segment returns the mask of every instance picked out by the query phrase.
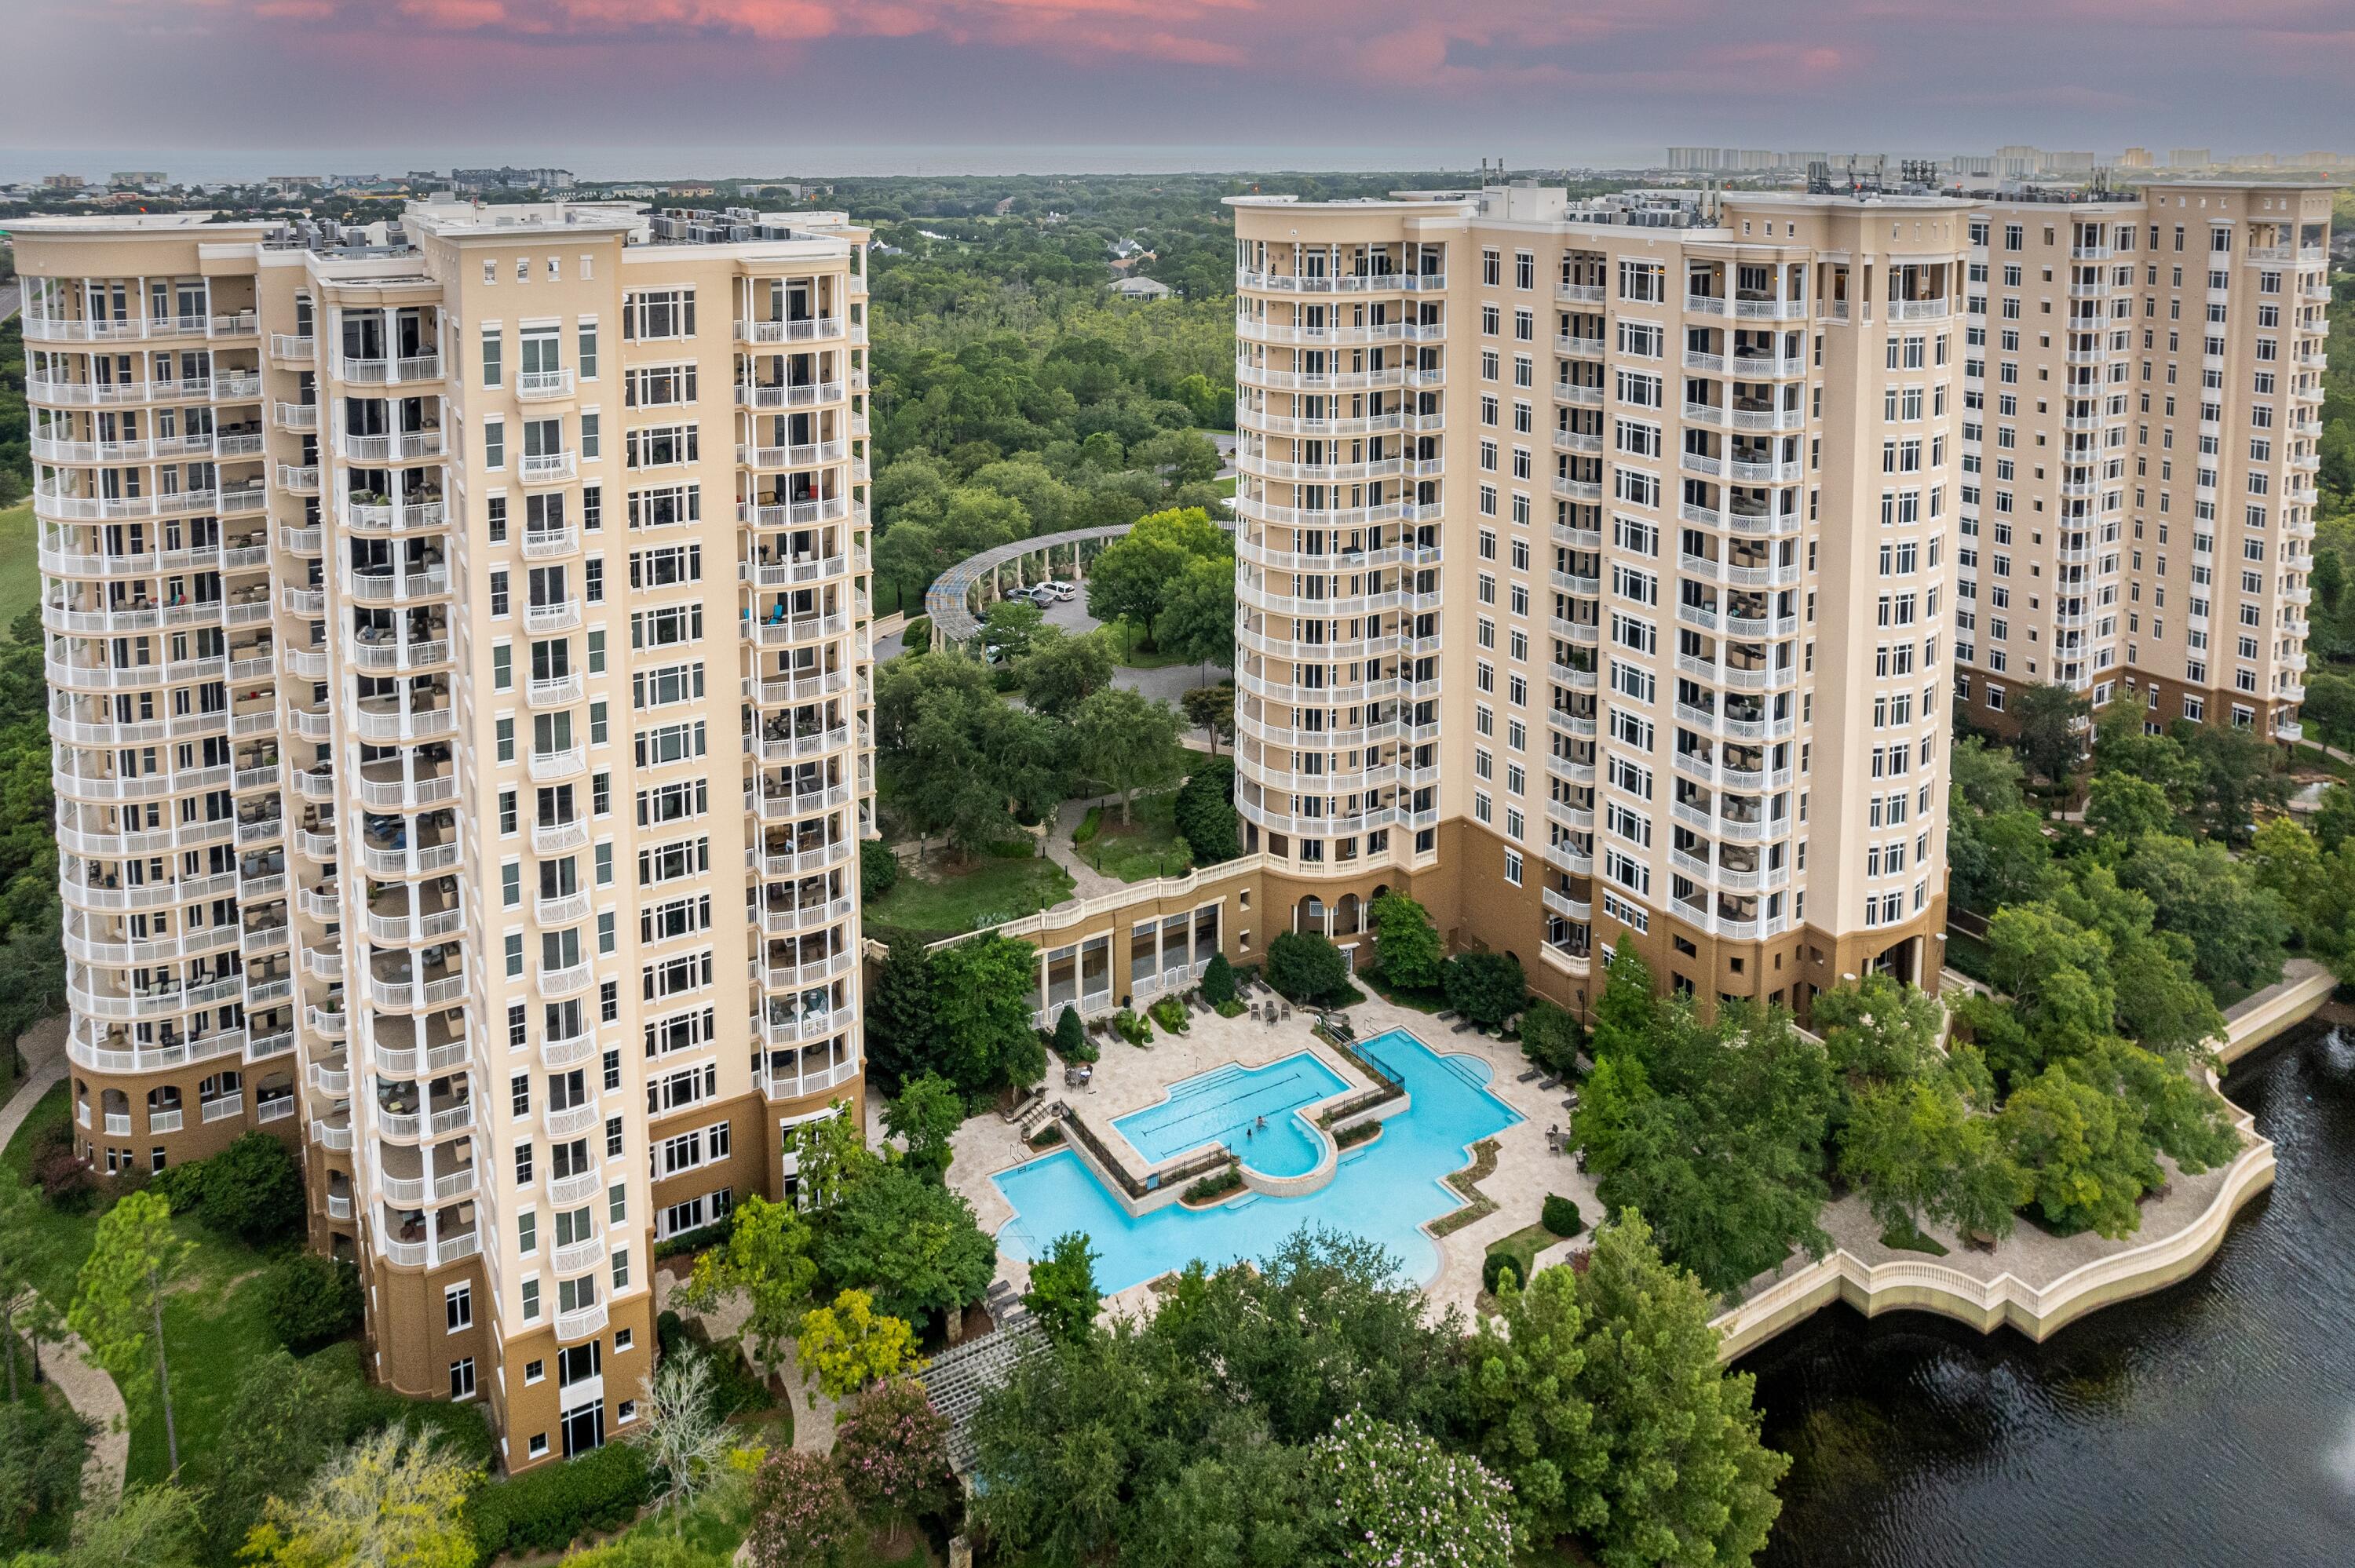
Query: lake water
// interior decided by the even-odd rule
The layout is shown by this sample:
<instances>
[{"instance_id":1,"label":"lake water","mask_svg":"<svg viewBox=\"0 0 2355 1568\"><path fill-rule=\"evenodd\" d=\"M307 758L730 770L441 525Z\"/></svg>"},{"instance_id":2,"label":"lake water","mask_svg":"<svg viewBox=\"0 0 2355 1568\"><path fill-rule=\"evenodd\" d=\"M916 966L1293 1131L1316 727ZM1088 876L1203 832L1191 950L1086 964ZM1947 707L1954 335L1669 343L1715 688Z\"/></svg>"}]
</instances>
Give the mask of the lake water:
<instances>
[{"instance_id":1,"label":"lake water","mask_svg":"<svg viewBox=\"0 0 2355 1568\"><path fill-rule=\"evenodd\" d=\"M1952 1568L2049 1564L2087 1568L2341 1568L2355 1564L2355 1037L2310 1025L2235 1065L2225 1086L2278 1147L2275 1187L2246 1207L2209 1266L2177 1287L2090 1315L2040 1346L2008 1330L1990 1337L1922 1313L1867 1319L1844 1307L1829 1309L1750 1355L1770 1444L1794 1456L1782 1516L1762 1564L1821 1568Z\"/></svg>"}]
</instances>

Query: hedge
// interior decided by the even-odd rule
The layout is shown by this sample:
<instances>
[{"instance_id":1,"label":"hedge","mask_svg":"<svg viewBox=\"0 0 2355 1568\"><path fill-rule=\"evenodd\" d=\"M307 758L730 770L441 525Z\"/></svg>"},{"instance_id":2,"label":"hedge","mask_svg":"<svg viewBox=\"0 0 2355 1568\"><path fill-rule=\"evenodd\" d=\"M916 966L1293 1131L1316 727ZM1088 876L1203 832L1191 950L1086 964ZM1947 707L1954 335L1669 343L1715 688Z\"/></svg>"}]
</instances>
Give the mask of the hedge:
<instances>
[{"instance_id":1,"label":"hedge","mask_svg":"<svg viewBox=\"0 0 2355 1568\"><path fill-rule=\"evenodd\" d=\"M585 1534L613 1529L629 1520L651 1498L651 1480L643 1450L630 1444L610 1443L585 1455L485 1484L474 1494L471 1510L477 1547L485 1561L505 1552L558 1552Z\"/></svg>"}]
</instances>

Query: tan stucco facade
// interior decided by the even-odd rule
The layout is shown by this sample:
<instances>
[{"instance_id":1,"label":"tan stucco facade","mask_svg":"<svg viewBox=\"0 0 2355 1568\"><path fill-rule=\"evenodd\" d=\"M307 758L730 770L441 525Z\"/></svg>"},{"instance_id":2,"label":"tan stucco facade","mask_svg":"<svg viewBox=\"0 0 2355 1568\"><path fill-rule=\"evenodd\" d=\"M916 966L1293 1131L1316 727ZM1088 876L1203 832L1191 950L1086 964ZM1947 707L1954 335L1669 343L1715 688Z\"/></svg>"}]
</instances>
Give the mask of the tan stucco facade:
<instances>
[{"instance_id":1,"label":"tan stucco facade","mask_svg":"<svg viewBox=\"0 0 2355 1568\"><path fill-rule=\"evenodd\" d=\"M409 207L397 228L318 233L174 218L37 221L13 228L22 273L73 1018L69 1047L83 1149L102 1171L201 1159L252 1126L301 1140L314 1244L361 1267L374 1373L405 1393L486 1401L512 1468L578 1450L624 1430L651 1354L653 1251L664 1236L720 1219L741 1194L789 1190L788 1127L841 1104L861 1115L857 841L871 829L865 237L837 214L647 213L627 203L479 208L449 203Z\"/></svg>"}]
</instances>

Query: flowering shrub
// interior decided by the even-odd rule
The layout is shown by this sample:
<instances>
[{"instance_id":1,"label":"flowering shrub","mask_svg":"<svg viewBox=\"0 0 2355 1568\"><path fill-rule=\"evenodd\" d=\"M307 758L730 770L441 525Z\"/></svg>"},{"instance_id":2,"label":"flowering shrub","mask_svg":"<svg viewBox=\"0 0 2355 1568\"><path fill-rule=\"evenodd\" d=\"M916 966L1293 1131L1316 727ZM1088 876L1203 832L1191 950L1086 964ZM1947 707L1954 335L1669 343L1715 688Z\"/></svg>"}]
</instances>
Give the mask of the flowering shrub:
<instances>
[{"instance_id":1,"label":"flowering shrub","mask_svg":"<svg viewBox=\"0 0 2355 1568\"><path fill-rule=\"evenodd\" d=\"M1351 1411L1314 1444L1310 1457L1311 1480L1331 1502L1342 1538L1342 1560L1357 1568L1510 1568L1514 1534L1507 1511L1510 1486L1471 1457L1451 1453L1422 1433Z\"/></svg>"},{"instance_id":2,"label":"flowering shrub","mask_svg":"<svg viewBox=\"0 0 2355 1568\"><path fill-rule=\"evenodd\" d=\"M892 1378L869 1389L842 1411L837 1424L834 1462L852 1501L869 1520L891 1525L938 1509L948 1497L947 1422L932 1405L922 1385L909 1378Z\"/></svg>"},{"instance_id":3,"label":"flowering shrub","mask_svg":"<svg viewBox=\"0 0 2355 1568\"><path fill-rule=\"evenodd\" d=\"M795 1448L772 1452L756 1475L753 1489L754 1515L748 1541L751 1568L838 1568L857 1541L858 1520L840 1474L829 1457Z\"/></svg>"}]
</instances>

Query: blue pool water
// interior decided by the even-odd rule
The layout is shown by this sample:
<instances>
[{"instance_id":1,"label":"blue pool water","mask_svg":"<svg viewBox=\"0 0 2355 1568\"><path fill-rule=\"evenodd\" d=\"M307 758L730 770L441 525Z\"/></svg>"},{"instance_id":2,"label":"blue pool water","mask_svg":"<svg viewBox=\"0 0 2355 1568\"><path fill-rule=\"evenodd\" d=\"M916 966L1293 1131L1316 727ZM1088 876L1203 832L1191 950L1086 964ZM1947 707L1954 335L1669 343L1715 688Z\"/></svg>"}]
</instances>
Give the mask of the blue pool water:
<instances>
[{"instance_id":1,"label":"blue pool water","mask_svg":"<svg viewBox=\"0 0 2355 1568\"><path fill-rule=\"evenodd\" d=\"M1316 1168L1325 1145L1296 1109L1345 1092L1348 1084L1311 1051L1254 1069L1231 1065L1174 1085L1161 1103L1115 1119L1112 1125L1154 1166L1213 1142L1224 1145L1254 1170L1276 1177L1304 1176Z\"/></svg>"},{"instance_id":2,"label":"blue pool water","mask_svg":"<svg viewBox=\"0 0 2355 1568\"><path fill-rule=\"evenodd\" d=\"M1380 1243L1397 1257L1406 1277L1421 1284L1437 1275L1438 1249L1419 1226L1462 1204L1443 1178L1466 1164L1468 1147L1522 1118L1487 1089L1488 1065L1476 1058L1440 1055L1406 1031L1392 1031L1361 1044L1359 1051L1402 1078L1411 1107L1390 1118L1375 1142L1345 1153L1331 1182L1314 1193L1284 1199L1252 1193L1204 1212L1176 1205L1132 1218L1069 1149L1000 1173L993 1179L1016 1213L997 1232L998 1245L1013 1256L1035 1260L1063 1233L1084 1232L1100 1255L1094 1269L1099 1287L1109 1295L1199 1259L1214 1267L1264 1255L1286 1236L1304 1226L1336 1229ZM1216 1078L1235 1088L1242 1069L1228 1069L1177 1086L1168 1101L1114 1124L1134 1139L1128 1122L1163 1113L1175 1127L1184 1091ZM1294 1058L1257 1071L1260 1076L1293 1066Z\"/></svg>"}]
</instances>

